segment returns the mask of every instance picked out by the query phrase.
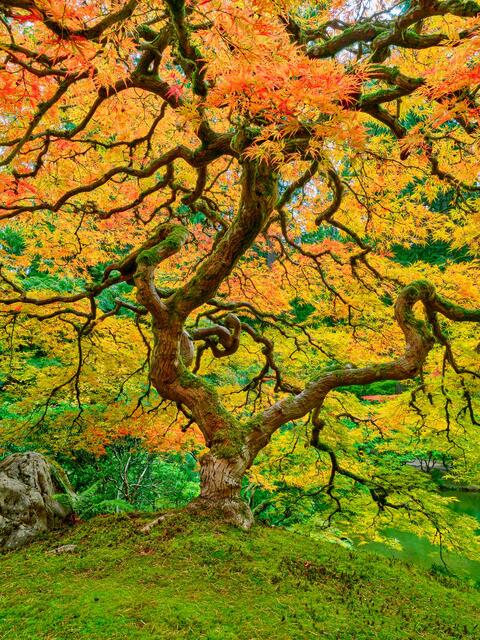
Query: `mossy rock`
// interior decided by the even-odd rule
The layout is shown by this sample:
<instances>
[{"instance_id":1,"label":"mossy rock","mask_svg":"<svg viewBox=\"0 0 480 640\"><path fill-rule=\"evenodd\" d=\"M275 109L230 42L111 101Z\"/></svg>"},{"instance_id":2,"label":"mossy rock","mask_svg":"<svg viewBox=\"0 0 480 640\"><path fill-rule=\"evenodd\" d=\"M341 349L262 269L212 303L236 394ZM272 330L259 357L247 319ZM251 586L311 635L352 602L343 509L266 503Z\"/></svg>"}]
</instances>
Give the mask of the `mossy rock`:
<instances>
[{"instance_id":1,"label":"mossy rock","mask_svg":"<svg viewBox=\"0 0 480 640\"><path fill-rule=\"evenodd\" d=\"M38 453L27 452L14 454L4 459L0 464L0 550L6 551L25 545L41 534L56 527L70 518L72 511L68 505L61 504L55 497L59 494L73 495L73 490L64 471L55 463Z\"/></svg>"}]
</instances>

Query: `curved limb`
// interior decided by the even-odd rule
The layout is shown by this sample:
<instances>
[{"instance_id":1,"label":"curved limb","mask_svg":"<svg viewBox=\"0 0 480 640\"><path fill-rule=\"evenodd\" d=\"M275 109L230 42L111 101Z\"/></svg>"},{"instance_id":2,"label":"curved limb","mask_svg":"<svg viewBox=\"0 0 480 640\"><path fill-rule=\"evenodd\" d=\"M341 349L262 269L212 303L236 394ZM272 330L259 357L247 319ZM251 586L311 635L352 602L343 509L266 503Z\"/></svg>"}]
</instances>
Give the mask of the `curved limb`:
<instances>
[{"instance_id":1,"label":"curved limb","mask_svg":"<svg viewBox=\"0 0 480 640\"><path fill-rule=\"evenodd\" d=\"M450 302L436 292L432 284L426 281L416 281L401 290L395 305L395 318L404 335L405 341L405 350L403 355L390 362L357 368L345 367L332 370L326 370L308 384L302 392L293 397L283 399L266 409L257 420L250 436L250 446L252 461L260 449L265 446L274 432L283 424L301 418L314 409L321 407L327 394L337 387L356 385L365 385L384 380L402 380L414 378L420 371L435 342L435 338L430 324L416 318L413 309L416 302L421 302L427 314L433 311L437 312L452 320L463 321L480 322L480 310L466 309Z\"/></svg>"},{"instance_id":2,"label":"curved limb","mask_svg":"<svg viewBox=\"0 0 480 640\"><path fill-rule=\"evenodd\" d=\"M155 270L161 262L178 252L185 242L189 234L188 230L183 226L170 223L160 224L153 239L157 241L152 247L149 241L147 248L143 248L135 257L136 268L133 277L137 290L138 301L148 309L155 319L166 315L167 307L165 303L160 297L155 286L154 279Z\"/></svg>"},{"instance_id":3,"label":"curved limb","mask_svg":"<svg viewBox=\"0 0 480 640\"><path fill-rule=\"evenodd\" d=\"M217 358L225 357L233 354L238 350L240 333L242 325L239 319L233 314L229 314L225 317L223 325L215 324L213 326L194 330L191 335L193 340L204 340L207 347L211 350L213 355ZM217 337L217 341L213 340ZM220 344L222 348L218 348Z\"/></svg>"}]
</instances>

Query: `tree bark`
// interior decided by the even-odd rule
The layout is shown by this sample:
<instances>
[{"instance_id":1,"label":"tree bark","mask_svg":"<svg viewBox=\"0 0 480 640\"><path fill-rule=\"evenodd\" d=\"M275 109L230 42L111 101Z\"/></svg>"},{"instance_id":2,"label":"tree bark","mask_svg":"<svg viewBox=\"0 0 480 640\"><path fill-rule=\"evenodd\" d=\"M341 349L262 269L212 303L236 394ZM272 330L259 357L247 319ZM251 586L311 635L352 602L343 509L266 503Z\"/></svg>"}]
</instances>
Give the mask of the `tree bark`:
<instances>
[{"instance_id":1,"label":"tree bark","mask_svg":"<svg viewBox=\"0 0 480 640\"><path fill-rule=\"evenodd\" d=\"M197 514L202 514L217 517L226 522L247 530L253 525L253 515L250 508L240 497L241 484L242 478L246 470L246 465L240 454L235 457L224 458L208 453L201 458L200 479L200 496L188 505L188 511Z\"/></svg>"},{"instance_id":2,"label":"tree bark","mask_svg":"<svg viewBox=\"0 0 480 640\"><path fill-rule=\"evenodd\" d=\"M213 514L246 530L253 524L253 517L249 507L240 499L241 479L253 459L247 444L247 433L240 422L224 408L215 388L200 377L187 371L193 355L183 326L190 313L210 299L244 253L252 244L273 210L277 197L277 175L268 165L245 162L243 166L242 191L237 215L214 251L204 262L192 278L167 299L160 299L155 286L155 271L164 260L180 250L187 238L187 233L178 225L166 223L159 226L153 239L135 256L136 268L134 276L138 299L152 315L152 330L154 342L150 360L150 380L161 396L190 410L211 451L201 459L201 494L189 507L192 512ZM232 344L225 344L217 355L223 355L236 346L233 342L238 338L240 324L227 333Z\"/></svg>"},{"instance_id":3,"label":"tree bark","mask_svg":"<svg viewBox=\"0 0 480 640\"><path fill-rule=\"evenodd\" d=\"M224 407L215 387L201 377L187 370L192 357L191 350L186 348L185 322L192 311L208 301L254 241L274 207L277 196L277 177L267 166L246 162L243 168L241 199L238 214L214 250L191 279L165 300L160 297L154 283L155 272L162 261L179 251L189 236L183 227L169 223L159 225L155 237L156 244L138 252L134 277L139 302L151 313L154 342L150 363L150 378L161 397L187 409L197 424L210 451L201 460L201 494L189 507L190 511L214 516L247 530L253 524L251 509L240 499L241 480L261 449L267 445L273 433L285 423L299 419L313 411L319 412L328 393L339 387L370 383L382 380L404 380L417 376L435 342L445 343L437 318L437 313L456 321L480 322L480 311L460 308L437 294L433 286L425 281L413 282L399 293L395 306L395 318L405 337L405 352L395 360L354 368L347 366L324 370L300 392L280 400L249 420L238 419ZM225 330L223 349L217 349L217 356L223 356L238 338L238 330L232 326L230 331ZM423 306L426 318L419 321L413 309L418 302ZM211 332L204 330L203 335L208 338ZM216 336L221 328L215 327Z\"/></svg>"}]
</instances>

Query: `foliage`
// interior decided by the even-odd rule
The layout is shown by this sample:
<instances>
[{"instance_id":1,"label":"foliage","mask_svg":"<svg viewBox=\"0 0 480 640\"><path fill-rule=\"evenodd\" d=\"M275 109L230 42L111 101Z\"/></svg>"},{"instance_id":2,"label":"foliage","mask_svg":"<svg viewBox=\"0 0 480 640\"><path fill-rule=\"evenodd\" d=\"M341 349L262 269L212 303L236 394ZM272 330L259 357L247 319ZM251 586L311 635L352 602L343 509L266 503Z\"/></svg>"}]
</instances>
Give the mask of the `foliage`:
<instances>
[{"instance_id":1,"label":"foliage","mask_svg":"<svg viewBox=\"0 0 480 640\"><path fill-rule=\"evenodd\" d=\"M101 457L84 450L72 452L70 456L58 455L55 461L66 471L75 494L67 493L58 495L56 499L69 505L80 519L87 519L99 514L139 511L147 512L162 509L173 509L183 507L198 494L198 474L195 460L191 454L183 455L172 453L153 453L146 450L138 439L127 437L119 439L108 445ZM0 459L14 453L21 453L33 448L28 446L16 447L11 445L0 454Z\"/></svg>"},{"instance_id":2,"label":"foliage","mask_svg":"<svg viewBox=\"0 0 480 640\"><path fill-rule=\"evenodd\" d=\"M430 480L404 463L427 455L447 463L449 482L480 483L478 338L471 327L480 319L478 94L480 5L470 0L398 3L304 2L300 0L118 1L11 0L1 3L0 130L0 309L3 329L0 338L1 446L34 447L62 459L83 455L96 473L87 479L72 462L85 514L132 504L145 508L185 504L194 491L157 493L153 485L177 487L167 460L193 451L203 465L218 459L235 467L234 492L241 491L259 517L277 523L286 507L290 525L314 515L320 527L333 525L340 535L378 536L388 522L400 523L453 549L467 545L472 555L479 554L475 520L455 515ZM120 443L125 436L140 444L123 485L118 480L131 454ZM145 468L150 482L132 497L129 491Z\"/></svg>"},{"instance_id":3,"label":"foliage","mask_svg":"<svg viewBox=\"0 0 480 640\"><path fill-rule=\"evenodd\" d=\"M198 494L198 474L195 470L196 462L190 454L185 457L175 454L165 454L161 455L149 452L142 447L140 442L131 438L124 438L107 446L104 455L96 457L86 452L76 452L73 458L69 457L60 458L76 490L77 498L73 506L76 513L82 518L88 518L101 513L133 511L149 511L182 507Z\"/></svg>"}]
</instances>

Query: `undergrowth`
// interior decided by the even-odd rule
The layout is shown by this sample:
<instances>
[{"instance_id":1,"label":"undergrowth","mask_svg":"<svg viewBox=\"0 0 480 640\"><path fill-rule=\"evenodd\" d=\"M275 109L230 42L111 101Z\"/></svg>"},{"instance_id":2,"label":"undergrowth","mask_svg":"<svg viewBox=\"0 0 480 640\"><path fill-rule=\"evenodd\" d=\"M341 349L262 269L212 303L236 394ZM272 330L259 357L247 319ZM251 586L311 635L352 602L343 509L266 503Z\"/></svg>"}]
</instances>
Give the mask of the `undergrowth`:
<instances>
[{"instance_id":1,"label":"undergrowth","mask_svg":"<svg viewBox=\"0 0 480 640\"><path fill-rule=\"evenodd\" d=\"M178 639L201 640L287 640L313 638L336 640L480 639L480 592L450 577L428 573L399 561L323 543L284 530L258 527L247 533L179 512L145 534L140 529L152 517L133 515L98 517L60 532L49 534L29 547L0 557L0 640L93 640ZM50 551L66 543L76 545L73 552L55 555Z\"/></svg>"}]
</instances>

